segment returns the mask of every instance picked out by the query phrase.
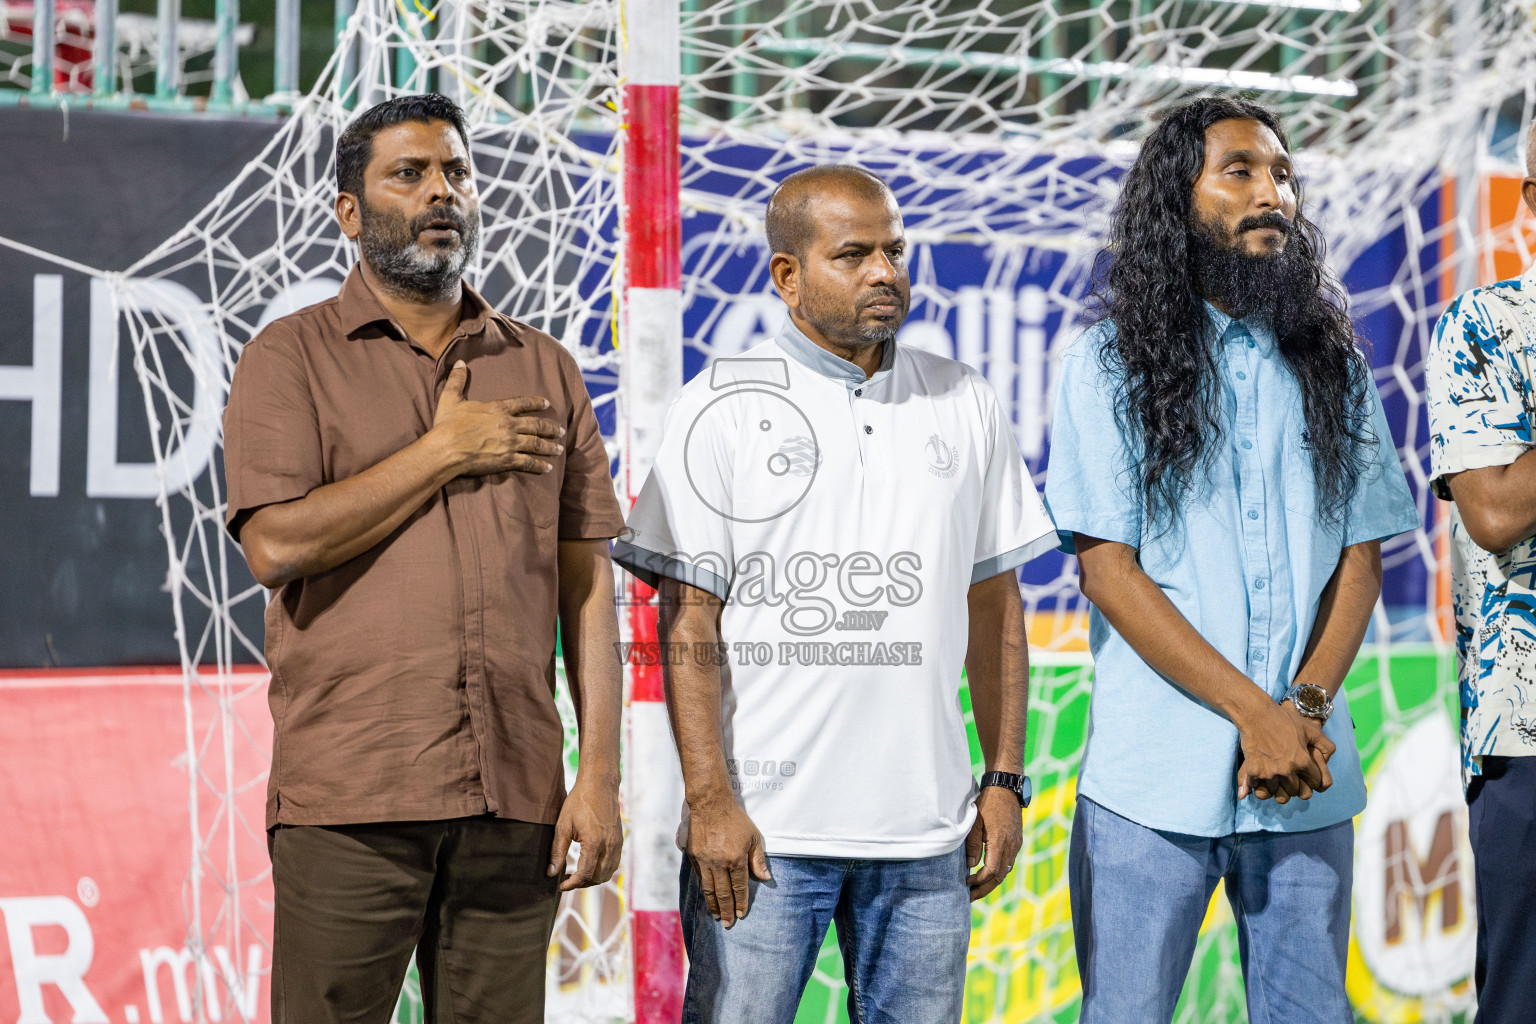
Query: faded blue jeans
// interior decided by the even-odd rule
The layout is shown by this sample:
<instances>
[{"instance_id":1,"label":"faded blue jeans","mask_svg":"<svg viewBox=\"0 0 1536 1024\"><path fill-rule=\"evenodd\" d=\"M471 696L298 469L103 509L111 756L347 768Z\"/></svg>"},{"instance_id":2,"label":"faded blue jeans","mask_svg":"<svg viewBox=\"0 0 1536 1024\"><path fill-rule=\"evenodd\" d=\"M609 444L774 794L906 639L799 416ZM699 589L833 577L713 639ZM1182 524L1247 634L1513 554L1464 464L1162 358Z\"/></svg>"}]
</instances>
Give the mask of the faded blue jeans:
<instances>
[{"instance_id":1,"label":"faded blue jeans","mask_svg":"<svg viewBox=\"0 0 1536 1024\"><path fill-rule=\"evenodd\" d=\"M682 1018L683 1024L791 1024L830 924L835 920L849 989L848 1008L851 1024L949 1024L960 1020L971 919L964 846L947 855L917 860L894 860L769 857L772 882L749 881L749 913L727 929L708 914L697 875L685 859L681 880L681 922L690 964Z\"/></svg>"},{"instance_id":2,"label":"faded blue jeans","mask_svg":"<svg viewBox=\"0 0 1536 1024\"><path fill-rule=\"evenodd\" d=\"M1139 825L1080 795L1072 832L1069 864L1071 905L1083 1001L1080 1024L1168 1024L1192 961L1199 929L1216 886L1222 880L1236 921L1251 1024L1352 1024L1354 1018L1344 990L1351 903L1354 832L1351 820L1309 832L1256 832L1213 838L1159 831Z\"/></svg>"}]
</instances>

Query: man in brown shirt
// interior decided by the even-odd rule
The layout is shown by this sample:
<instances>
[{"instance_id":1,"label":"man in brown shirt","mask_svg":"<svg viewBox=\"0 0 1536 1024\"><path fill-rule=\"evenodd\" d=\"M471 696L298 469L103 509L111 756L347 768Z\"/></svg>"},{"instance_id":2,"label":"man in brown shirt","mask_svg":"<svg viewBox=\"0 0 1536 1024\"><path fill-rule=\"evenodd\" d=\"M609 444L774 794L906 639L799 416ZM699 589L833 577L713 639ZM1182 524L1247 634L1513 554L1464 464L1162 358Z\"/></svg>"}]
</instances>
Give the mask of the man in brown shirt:
<instances>
[{"instance_id":1,"label":"man in brown shirt","mask_svg":"<svg viewBox=\"0 0 1536 1024\"><path fill-rule=\"evenodd\" d=\"M621 843L617 798L621 679L608 541L623 528L601 437L576 362L554 339L493 311L460 277L478 242L478 205L463 114L450 100L433 95L392 99L358 116L337 141L337 221L363 252L337 297L274 322L246 347L235 372L225 422L228 524L258 581L275 590L265 618L275 732L267 815L276 897L272 998L274 1024L389 1020L414 948L428 1021L542 1021L545 959L560 891L603 882L617 867ZM568 797L554 692L557 619L580 732L580 768ZM582 847L575 873L561 881L572 840Z\"/></svg>"}]
</instances>

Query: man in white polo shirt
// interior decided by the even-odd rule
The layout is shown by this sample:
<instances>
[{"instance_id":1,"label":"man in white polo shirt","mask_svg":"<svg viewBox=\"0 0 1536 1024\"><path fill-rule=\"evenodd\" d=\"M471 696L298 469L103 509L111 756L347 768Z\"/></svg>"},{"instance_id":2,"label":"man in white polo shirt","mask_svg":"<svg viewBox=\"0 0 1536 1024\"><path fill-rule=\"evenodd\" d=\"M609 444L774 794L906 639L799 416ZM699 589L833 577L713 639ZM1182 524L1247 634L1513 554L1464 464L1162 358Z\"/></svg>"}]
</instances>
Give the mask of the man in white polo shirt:
<instances>
[{"instance_id":1,"label":"man in white polo shirt","mask_svg":"<svg viewBox=\"0 0 1536 1024\"><path fill-rule=\"evenodd\" d=\"M733 359L719 360L684 388L668 413L661 449L613 557L659 590L669 709L684 773L682 921L690 963L684 1022L790 1024L830 921L838 925L853 1021L952 1021L960 1018L972 899L983 897L1006 876L1021 845L1028 647L1016 569L1054 544L1053 527L1025 471L1008 421L985 379L961 363L898 346L894 338L910 304L905 235L894 197L879 177L852 166L818 166L784 179L766 214L772 279L791 314L780 336ZM959 693L964 667L987 772L973 779Z\"/></svg>"}]
</instances>

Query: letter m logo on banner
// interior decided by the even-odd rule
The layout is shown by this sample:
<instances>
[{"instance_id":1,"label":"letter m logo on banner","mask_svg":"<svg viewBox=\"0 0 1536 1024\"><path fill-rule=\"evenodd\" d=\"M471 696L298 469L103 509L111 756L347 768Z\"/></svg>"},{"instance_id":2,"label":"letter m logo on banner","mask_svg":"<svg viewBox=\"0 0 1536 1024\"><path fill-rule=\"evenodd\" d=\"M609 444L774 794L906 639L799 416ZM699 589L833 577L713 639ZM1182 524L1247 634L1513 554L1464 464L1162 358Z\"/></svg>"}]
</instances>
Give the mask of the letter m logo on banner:
<instances>
[{"instance_id":1,"label":"letter m logo on banner","mask_svg":"<svg viewBox=\"0 0 1536 1024\"><path fill-rule=\"evenodd\" d=\"M1420 859L1412 843L1407 821L1390 821L1385 832L1386 868L1383 879L1385 891L1383 904L1386 944L1395 945L1404 940L1404 919L1411 907L1417 926L1414 931L1421 935L1428 929L1430 912L1438 902L1440 931L1455 929L1461 918L1461 868L1455 834L1455 817L1450 810L1438 816L1427 858Z\"/></svg>"}]
</instances>

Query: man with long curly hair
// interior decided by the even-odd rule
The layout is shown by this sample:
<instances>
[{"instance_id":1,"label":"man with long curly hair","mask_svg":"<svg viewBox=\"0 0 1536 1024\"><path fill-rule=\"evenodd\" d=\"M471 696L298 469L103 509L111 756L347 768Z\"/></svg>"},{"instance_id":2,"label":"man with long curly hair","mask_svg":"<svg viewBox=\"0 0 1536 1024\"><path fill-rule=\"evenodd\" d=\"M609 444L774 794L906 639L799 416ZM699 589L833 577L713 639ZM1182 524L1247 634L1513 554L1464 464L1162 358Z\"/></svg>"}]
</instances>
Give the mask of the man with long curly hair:
<instances>
[{"instance_id":1,"label":"man with long curly hair","mask_svg":"<svg viewBox=\"0 0 1536 1024\"><path fill-rule=\"evenodd\" d=\"M1341 683L1364 637L1381 583L1380 539L1416 528L1419 521L1339 286L1324 263L1321 233L1305 218L1286 135L1275 113L1250 102L1208 96L1179 106L1156 125L1126 177L1095 283L1101 317L1064 357L1056 398L1047 500L1063 539L1079 558L1081 588L1092 606L1091 643L1097 672L1068 864L1085 1024L1170 1021L1213 889L1223 880L1238 927L1250 1018L1255 1024L1351 1021L1344 983L1352 882L1353 818L1365 805L1365 787Z\"/></svg>"}]
</instances>

